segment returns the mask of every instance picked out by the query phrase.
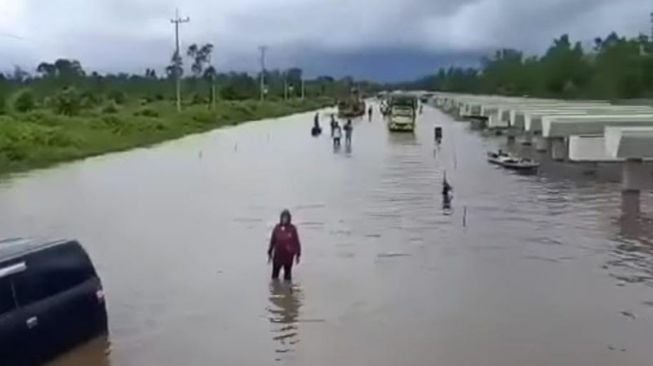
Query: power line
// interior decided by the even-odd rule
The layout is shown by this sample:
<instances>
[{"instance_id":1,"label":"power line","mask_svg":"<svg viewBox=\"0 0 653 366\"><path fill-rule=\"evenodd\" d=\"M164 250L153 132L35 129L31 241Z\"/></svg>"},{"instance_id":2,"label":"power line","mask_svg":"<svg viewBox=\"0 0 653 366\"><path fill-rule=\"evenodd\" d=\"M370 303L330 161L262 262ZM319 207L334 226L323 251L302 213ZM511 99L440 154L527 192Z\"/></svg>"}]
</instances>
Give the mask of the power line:
<instances>
[{"instance_id":1,"label":"power line","mask_svg":"<svg viewBox=\"0 0 653 366\"><path fill-rule=\"evenodd\" d=\"M179 113L181 110L181 70L178 69L177 61L181 58L180 49L179 30L180 24L190 22L190 17L180 18L178 9L176 9L175 19L171 19L171 23L175 24L175 39L176 49L173 62L175 63L176 89L176 97L177 109Z\"/></svg>"}]
</instances>

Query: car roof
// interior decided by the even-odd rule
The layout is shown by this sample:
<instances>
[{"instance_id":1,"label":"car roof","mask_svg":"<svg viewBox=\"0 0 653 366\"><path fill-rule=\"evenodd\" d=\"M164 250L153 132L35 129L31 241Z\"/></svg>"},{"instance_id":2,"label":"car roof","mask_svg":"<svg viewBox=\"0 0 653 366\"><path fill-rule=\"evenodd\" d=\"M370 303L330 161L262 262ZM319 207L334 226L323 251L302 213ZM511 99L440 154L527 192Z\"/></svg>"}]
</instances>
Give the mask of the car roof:
<instances>
[{"instance_id":1,"label":"car roof","mask_svg":"<svg viewBox=\"0 0 653 366\"><path fill-rule=\"evenodd\" d=\"M58 240L47 240L31 238L11 238L0 240L0 261L3 261L16 258L27 254L47 248L73 242L73 240L66 240L62 239Z\"/></svg>"}]
</instances>

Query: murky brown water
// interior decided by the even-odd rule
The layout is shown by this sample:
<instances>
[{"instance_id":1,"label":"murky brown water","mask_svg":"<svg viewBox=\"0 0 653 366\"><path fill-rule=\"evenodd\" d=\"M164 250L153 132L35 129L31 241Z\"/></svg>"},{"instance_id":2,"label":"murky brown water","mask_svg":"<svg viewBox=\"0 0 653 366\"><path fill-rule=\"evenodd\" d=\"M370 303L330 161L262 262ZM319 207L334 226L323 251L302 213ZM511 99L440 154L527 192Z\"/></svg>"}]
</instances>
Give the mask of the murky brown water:
<instances>
[{"instance_id":1,"label":"murky brown water","mask_svg":"<svg viewBox=\"0 0 653 366\"><path fill-rule=\"evenodd\" d=\"M52 363L57 366L321 365L596 366L653 364L653 228L651 195L642 196L642 214L629 215L610 168L592 177L575 169L547 162L539 176L518 176L486 164L485 152L500 140L483 138L427 107L415 135L388 135L380 120L356 122L353 150L334 153L326 136L316 139L309 137L312 114L248 124L145 149L96 158L11 179L0 186L0 223L4 236L78 237L88 248L105 283L109 302L111 340L97 340ZM269 283L265 252L269 232L283 207L291 208L303 240L305 254L292 287ZM443 212L439 190L444 169L456 189L452 212ZM444 124L445 141L440 150L433 150L433 122ZM466 228L461 224L466 206Z\"/></svg>"}]
</instances>

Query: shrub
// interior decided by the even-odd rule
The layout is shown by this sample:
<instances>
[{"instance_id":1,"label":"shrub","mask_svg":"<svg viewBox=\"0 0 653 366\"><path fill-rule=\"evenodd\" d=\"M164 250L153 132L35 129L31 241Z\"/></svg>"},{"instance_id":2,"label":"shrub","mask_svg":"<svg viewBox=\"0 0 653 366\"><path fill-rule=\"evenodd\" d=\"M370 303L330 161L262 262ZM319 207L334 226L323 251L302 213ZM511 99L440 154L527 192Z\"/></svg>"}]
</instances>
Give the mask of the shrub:
<instances>
[{"instance_id":1,"label":"shrub","mask_svg":"<svg viewBox=\"0 0 653 366\"><path fill-rule=\"evenodd\" d=\"M80 96L81 102L80 104L82 108L87 109L95 108L96 107L102 103L102 99L100 95L95 94L89 91L83 91Z\"/></svg>"},{"instance_id":2,"label":"shrub","mask_svg":"<svg viewBox=\"0 0 653 366\"><path fill-rule=\"evenodd\" d=\"M0 116L0 127L3 123L4 124L14 123L15 121L13 117L8 115L2 115L4 116ZM0 138L1 138L2 133L0 131ZM2 141L0 140L0 146Z\"/></svg>"},{"instance_id":3,"label":"shrub","mask_svg":"<svg viewBox=\"0 0 653 366\"><path fill-rule=\"evenodd\" d=\"M81 99L80 95L77 90L73 87L66 87L54 96L53 102L56 113L69 116L77 115L81 108Z\"/></svg>"},{"instance_id":4,"label":"shrub","mask_svg":"<svg viewBox=\"0 0 653 366\"><path fill-rule=\"evenodd\" d=\"M160 117L159 112L151 108L145 107L144 107L135 112L134 111L134 116L155 117Z\"/></svg>"},{"instance_id":5,"label":"shrub","mask_svg":"<svg viewBox=\"0 0 653 366\"><path fill-rule=\"evenodd\" d=\"M207 103L207 100L197 93L193 94L191 104L191 105L195 105Z\"/></svg>"},{"instance_id":6,"label":"shrub","mask_svg":"<svg viewBox=\"0 0 653 366\"><path fill-rule=\"evenodd\" d=\"M158 93L154 95L154 99L158 101L160 101L164 100L164 95L160 93Z\"/></svg>"},{"instance_id":7,"label":"shrub","mask_svg":"<svg viewBox=\"0 0 653 366\"><path fill-rule=\"evenodd\" d=\"M0 114L5 114L7 111L6 95L2 93L0 93Z\"/></svg>"},{"instance_id":8,"label":"shrub","mask_svg":"<svg viewBox=\"0 0 653 366\"><path fill-rule=\"evenodd\" d=\"M125 103L127 99L127 95L123 92L118 90L114 90L110 92L109 93L108 98L112 100L116 103L119 104L123 104Z\"/></svg>"},{"instance_id":9,"label":"shrub","mask_svg":"<svg viewBox=\"0 0 653 366\"><path fill-rule=\"evenodd\" d=\"M13 97L12 107L15 111L20 112L27 112L33 110L36 106L34 95L30 89L22 89L15 93Z\"/></svg>"},{"instance_id":10,"label":"shrub","mask_svg":"<svg viewBox=\"0 0 653 366\"><path fill-rule=\"evenodd\" d=\"M104 114L114 114L118 112L118 105L112 100L111 100L102 108L101 112Z\"/></svg>"}]
</instances>

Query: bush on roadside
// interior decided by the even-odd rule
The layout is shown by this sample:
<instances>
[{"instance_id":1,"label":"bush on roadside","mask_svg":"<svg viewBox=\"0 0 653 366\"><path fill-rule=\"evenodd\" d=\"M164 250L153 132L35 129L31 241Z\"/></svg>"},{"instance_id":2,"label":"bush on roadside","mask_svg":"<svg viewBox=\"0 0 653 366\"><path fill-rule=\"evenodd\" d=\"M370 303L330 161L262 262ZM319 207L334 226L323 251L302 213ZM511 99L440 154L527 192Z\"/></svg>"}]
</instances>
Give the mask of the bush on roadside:
<instances>
[{"instance_id":1,"label":"bush on roadside","mask_svg":"<svg viewBox=\"0 0 653 366\"><path fill-rule=\"evenodd\" d=\"M153 109L148 107L144 107L134 112L134 116L152 117L153 118L158 117L161 115L157 111Z\"/></svg>"},{"instance_id":2,"label":"bush on roadside","mask_svg":"<svg viewBox=\"0 0 653 366\"><path fill-rule=\"evenodd\" d=\"M0 115L8 113L7 112L7 101L6 94L0 92Z\"/></svg>"},{"instance_id":3,"label":"bush on roadside","mask_svg":"<svg viewBox=\"0 0 653 366\"><path fill-rule=\"evenodd\" d=\"M13 95L12 100L12 107L14 111L23 113L35 109L36 105L35 98L33 92L29 89L21 89Z\"/></svg>"},{"instance_id":4,"label":"bush on roadside","mask_svg":"<svg viewBox=\"0 0 653 366\"><path fill-rule=\"evenodd\" d=\"M98 106L102 103L102 98L100 95L93 93L89 91L85 91L80 94L80 98L81 100L80 105L82 109L90 109L94 108Z\"/></svg>"},{"instance_id":5,"label":"bush on roadside","mask_svg":"<svg viewBox=\"0 0 653 366\"><path fill-rule=\"evenodd\" d=\"M81 97L76 88L72 87L66 87L56 94L53 99L54 108L56 113L59 114L69 116L73 116L78 114L81 108Z\"/></svg>"},{"instance_id":6,"label":"bush on roadside","mask_svg":"<svg viewBox=\"0 0 653 366\"><path fill-rule=\"evenodd\" d=\"M45 110L34 110L29 112L25 113L26 114L20 117L21 121L25 121L36 124L43 125L48 125L53 124L48 120L48 116Z\"/></svg>"},{"instance_id":7,"label":"bush on roadside","mask_svg":"<svg viewBox=\"0 0 653 366\"><path fill-rule=\"evenodd\" d=\"M13 117L9 115L3 115L1 116L0 117L0 127L2 124L15 123L15 121Z\"/></svg>"},{"instance_id":8,"label":"bush on roadside","mask_svg":"<svg viewBox=\"0 0 653 366\"><path fill-rule=\"evenodd\" d=\"M112 100L118 104L121 105L125 103L127 99L127 94L119 90L112 90L108 95L108 99Z\"/></svg>"},{"instance_id":9,"label":"bush on roadside","mask_svg":"<svg viewBox=\"0 0 653 366\"><path fill-rule=\"evenodd\" d=\"M208 102L205 97L204 99L199 93L194 93L191 100L191 105L193 105L204 104Z\"/></svg>"},{"instance_id":10,"label":"bush on roadside","mask_svg":"<svg viewBox=\"0 0 653 366\"><path fill-rule=\"evenodd\" d=\"M113 114L117 113L119 109L117 104L112 100L102 107L101 112L104 114Z\"/></svg>"}]
</instances>

